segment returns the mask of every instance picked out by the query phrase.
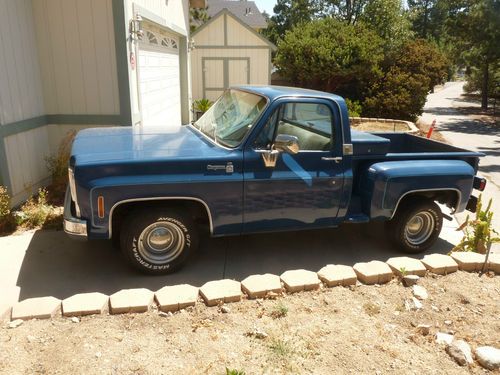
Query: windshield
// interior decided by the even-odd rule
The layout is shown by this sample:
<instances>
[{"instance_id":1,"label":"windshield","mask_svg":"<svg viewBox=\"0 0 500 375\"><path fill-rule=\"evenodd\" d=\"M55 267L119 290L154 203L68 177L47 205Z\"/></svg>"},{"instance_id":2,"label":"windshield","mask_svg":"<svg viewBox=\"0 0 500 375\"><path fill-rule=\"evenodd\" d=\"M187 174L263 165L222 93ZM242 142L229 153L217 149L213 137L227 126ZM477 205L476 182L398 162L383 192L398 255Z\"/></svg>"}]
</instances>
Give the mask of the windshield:
<instances>
[{"instance_id":1,"label":"windshield","mask_svg":"<svg viewBox=\"0 0 500 375\"><path fill-rule=\"evenodd\" d=\"M198 129L214 141L228 147L235 147L239 145L259 117L266 105L266 99L259 95L237 90L226 90L223 94L194 125Z\"/></svg>"}]
</instances>

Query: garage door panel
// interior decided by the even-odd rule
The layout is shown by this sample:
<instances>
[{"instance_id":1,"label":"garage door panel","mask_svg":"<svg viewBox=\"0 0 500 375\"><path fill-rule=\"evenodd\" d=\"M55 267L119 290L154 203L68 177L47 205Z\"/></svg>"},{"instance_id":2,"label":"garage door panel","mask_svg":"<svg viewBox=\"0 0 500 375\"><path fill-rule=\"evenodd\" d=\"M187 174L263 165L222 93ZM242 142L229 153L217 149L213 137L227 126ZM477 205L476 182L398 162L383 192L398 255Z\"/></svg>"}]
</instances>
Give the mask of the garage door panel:
<instances>
[{"instance_id":1,"label":"garage door panel","mask_svg":"<svg viewBox=\"0 0 500 375\"><path fill-rule=\"evenodd\" d=\"M140 103L142 118L142 122L144 126L153 126L157 125L169 127L170 126L175 127L181 124L180 78L180 67L178 50L171 48L174 42L166 43L169 47L165 47L149 43L150 39L145 38L139 45L138 60L139 86ZM162 30L161 35L157 32L157 41L169 34ZM176 37L172 35L169 40L173 40L178 46L178 41Z\"/></svg>"}]
</instances>

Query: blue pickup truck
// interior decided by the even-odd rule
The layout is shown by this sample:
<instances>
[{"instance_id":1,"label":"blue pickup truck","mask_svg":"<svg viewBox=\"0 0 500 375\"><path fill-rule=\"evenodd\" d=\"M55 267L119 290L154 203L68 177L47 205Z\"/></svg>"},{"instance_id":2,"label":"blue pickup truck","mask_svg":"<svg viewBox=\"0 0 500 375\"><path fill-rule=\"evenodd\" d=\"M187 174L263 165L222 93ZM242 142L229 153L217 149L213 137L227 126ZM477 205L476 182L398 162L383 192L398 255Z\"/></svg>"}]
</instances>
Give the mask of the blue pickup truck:
<instances>
[{"instance_id":1,"label":"blue pickup truck","mask_svg":"<svg viewBox=\"0 0 500 375\"><path fill-rule=\"evenodd\" d=\"M200 232L207 229L213 237L253 233L335 227L342 223L363 223L376 220L387 222L387 237L404 252L416 253L429 248L436 240L441 230L443 215L436 201L456 211L475 210L477 199L471 195L473 189L484 190L485 180L476 175L480 154L405 133L365 133L351 130L345 101L339 96L318 91L272 86L242 86L228 89L198 121L173 131L164 128L119 127L88 129L79 132L73 144L69 167L69 187L66 195L64 230L73 237L93 239L111 239L119 245L128 261L139 270L153 274L169 273L179 268L196 249Z\"/></svg>"}]
</instances>

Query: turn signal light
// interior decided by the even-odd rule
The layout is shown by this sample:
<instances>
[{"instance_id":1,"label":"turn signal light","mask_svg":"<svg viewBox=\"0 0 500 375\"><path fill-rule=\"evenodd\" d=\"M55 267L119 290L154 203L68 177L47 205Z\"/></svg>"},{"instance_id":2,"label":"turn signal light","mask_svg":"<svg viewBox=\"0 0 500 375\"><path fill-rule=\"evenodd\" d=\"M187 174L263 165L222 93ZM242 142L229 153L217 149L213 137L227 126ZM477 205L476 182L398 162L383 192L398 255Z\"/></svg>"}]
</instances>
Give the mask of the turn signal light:
<instances>
[{"instance_id":1,"label":"turn signal light","mask_svg":"<svg viewBox=\"0 0 500 375\"><path fill-rule=\"evenodd\" d=\"M104 198L103 196L99 196L97 201L98 205L98 217L100 218L104 218Z\"/></svg>"}]
</instances>

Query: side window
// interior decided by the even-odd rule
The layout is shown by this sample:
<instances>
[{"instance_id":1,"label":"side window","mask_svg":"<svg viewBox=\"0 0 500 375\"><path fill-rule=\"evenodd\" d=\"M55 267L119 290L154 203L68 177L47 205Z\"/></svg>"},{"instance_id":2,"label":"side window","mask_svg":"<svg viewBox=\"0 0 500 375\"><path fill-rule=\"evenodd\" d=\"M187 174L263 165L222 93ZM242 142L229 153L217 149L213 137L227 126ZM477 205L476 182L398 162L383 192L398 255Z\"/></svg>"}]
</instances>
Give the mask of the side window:
<instances>
[{"instance_id":1,"label":"side window","mask_svg":"<svg viewBox=\"0 0 500 375\"><path fill-rule=\"evenodd\" d=\"M330 109L326 104L306 103L289 103L284 104L283 113L278 124L277 134L284 134L296 136L299 141L300 150L319 151L326 151L330 149L333 141L332 126L332 121L333 117Z\"/></svg>"},{"instance_id":2,"label":"side window","mask_svg":"<svg viewBox=\"0 0 500 375\"><path fill-rule=\"evenodd\" d=\"M280 108L276 108L260 132L258 136L255 141L254 146L257 149L269 149L273 141L274 133L277 120L279 112L280 112Z\"/></svg>"}]
</instances>

